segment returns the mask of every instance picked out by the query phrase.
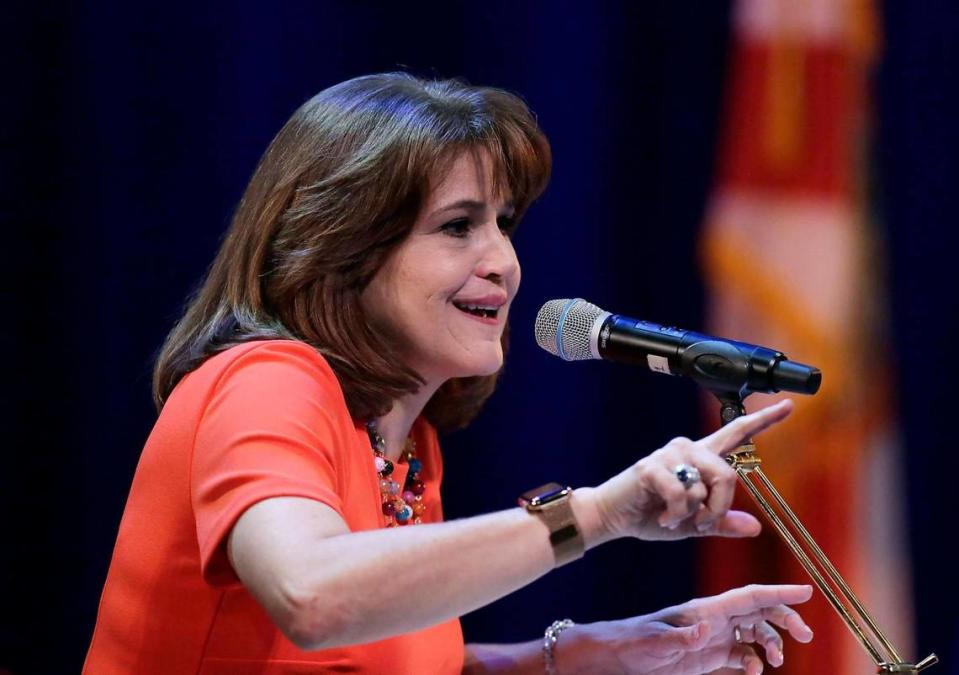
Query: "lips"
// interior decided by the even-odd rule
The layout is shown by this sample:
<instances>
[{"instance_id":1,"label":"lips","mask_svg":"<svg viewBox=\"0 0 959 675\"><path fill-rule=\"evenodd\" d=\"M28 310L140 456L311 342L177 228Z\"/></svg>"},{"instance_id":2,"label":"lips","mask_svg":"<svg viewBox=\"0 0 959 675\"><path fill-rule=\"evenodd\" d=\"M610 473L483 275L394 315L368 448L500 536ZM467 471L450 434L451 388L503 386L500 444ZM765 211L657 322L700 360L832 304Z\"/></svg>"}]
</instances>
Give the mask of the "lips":
<instances>
[{"instance_id":1,"label":"lips","mask_svg":"<svg viewBox=\"0 0 959 675\"><path fill-rule=\"evenodd\" d=\"M453 299L452 304L459 310L476 317L496 320L499 311L506 302L506 297L499 295L491 295L478 298L464 299Z\"/></svg>"},{"instance_id":2,"label":"lips","mask_svg":"<svg viewBox=\"0 0 959 675\"><path fill-rule=\"evenodd\" d=\"M455 301L453 303L456 308L472 315L487 318L496 318L499 308L474 305L463 304Z\"/></svg>"}]
</instances>

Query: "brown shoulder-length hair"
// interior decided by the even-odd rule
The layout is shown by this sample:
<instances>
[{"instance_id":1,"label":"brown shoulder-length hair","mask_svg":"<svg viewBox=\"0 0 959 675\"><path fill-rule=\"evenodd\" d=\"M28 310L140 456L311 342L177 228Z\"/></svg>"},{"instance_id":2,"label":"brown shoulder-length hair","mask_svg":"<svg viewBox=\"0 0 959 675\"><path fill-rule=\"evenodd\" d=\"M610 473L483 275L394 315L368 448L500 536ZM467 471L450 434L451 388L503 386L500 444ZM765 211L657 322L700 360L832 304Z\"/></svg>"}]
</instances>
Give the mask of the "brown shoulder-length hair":
<instances>
[{"instance_id":1,"label":"brown shoulder-length hair","mask_svg":"<svg viewBox=\"0 0 959 675\"><path fill-rule=\"evenodd\" d=\"M291 338L311 345L324 355L341 383L350 414L361 421L384 415L400 395L416 391L424 380L402 362L396 345L373 329L359 302L362 291L410 229L431 187L462 151L485 151L491 159L497 188L512 199L518 219L545 188L551 168L551 148L528 108L517 96L495 88L475 87L456 80L424 80L403 72L357 77L324 90L300 107L272 141L255 170L207 276L162 347L154 369L153 392L159 410L181 378L216 353L247 341ZM424 410L428 419L442 430L460 427L472 419L493 390L497 375L449 380L437 391Z\"/></svg>"}]
</instances>

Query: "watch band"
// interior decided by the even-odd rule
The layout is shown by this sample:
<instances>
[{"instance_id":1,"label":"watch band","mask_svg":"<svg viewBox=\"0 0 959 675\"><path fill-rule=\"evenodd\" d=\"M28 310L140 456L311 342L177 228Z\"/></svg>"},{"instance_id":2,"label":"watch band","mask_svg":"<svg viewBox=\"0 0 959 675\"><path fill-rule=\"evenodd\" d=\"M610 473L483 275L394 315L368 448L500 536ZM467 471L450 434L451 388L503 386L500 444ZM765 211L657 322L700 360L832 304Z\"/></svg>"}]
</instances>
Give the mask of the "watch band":
<instances>
[{"instance_id":1,"label":"watch band","mask_svg":"<svg viewBox=\"0 0 959 675\"><path fill-rule=\"evenodd\" d=\"M557 567L581 558L584 554L585 544L570 503L571 490L567 488L558 496L547 496L548 501L540 502L537 496L530 499L529 494L562 487L557 484L549 484L523 496L520 501L529 512L539 517L548 527L556 565Z\"/></svg>"},{"instance_id":2,"label":"watch band","mask_svg":"<svg viewBox=\"0 0 959 675\"><path fill-rule=\"evenodd\" d=\"M568 497L542 506L533 512L544 520L549 529L551 542L557 567L573 561L583 557L585 549L584 541L573 512Z\"/></svg>"}]
</instances>

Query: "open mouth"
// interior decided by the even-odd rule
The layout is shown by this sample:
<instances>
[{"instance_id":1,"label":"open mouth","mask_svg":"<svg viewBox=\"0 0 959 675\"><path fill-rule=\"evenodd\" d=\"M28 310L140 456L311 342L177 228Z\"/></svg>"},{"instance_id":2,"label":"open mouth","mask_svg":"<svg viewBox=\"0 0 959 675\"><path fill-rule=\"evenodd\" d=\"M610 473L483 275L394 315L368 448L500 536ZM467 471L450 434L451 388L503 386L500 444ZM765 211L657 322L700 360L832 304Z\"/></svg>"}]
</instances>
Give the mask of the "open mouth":
<instances>
[{"instance_id":1,"label":"open mouth","mask_svg":"<svg viewBox=\"0 0 959 675\"><path fill-rule=\"evenodd\" d=\"M478 317L485 318L496 319L499 307L494 307L478 305L465 304L454 301L453 304L456 308L464 312Z\"/></svg>"}]
</instances>

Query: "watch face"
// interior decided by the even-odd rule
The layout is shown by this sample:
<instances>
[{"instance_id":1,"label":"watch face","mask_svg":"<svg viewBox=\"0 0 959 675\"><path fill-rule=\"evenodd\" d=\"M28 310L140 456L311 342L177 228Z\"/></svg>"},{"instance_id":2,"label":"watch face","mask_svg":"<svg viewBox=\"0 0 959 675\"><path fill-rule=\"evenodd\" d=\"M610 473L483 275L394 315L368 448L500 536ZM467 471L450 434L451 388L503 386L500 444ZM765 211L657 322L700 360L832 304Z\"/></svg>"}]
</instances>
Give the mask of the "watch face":
<instances>
[{"instance_id":1,"label":"watch face","mask_svg":"<svg viewBox=\"0 0 959 675\"><path fill-rule=\"evenodd\" d=\"M552 482L523 493L519 499L521 505L533 507L542 506L567 495L571 492L571 488L567 487L555 482Z\"/></svg>"}]
</instances>

